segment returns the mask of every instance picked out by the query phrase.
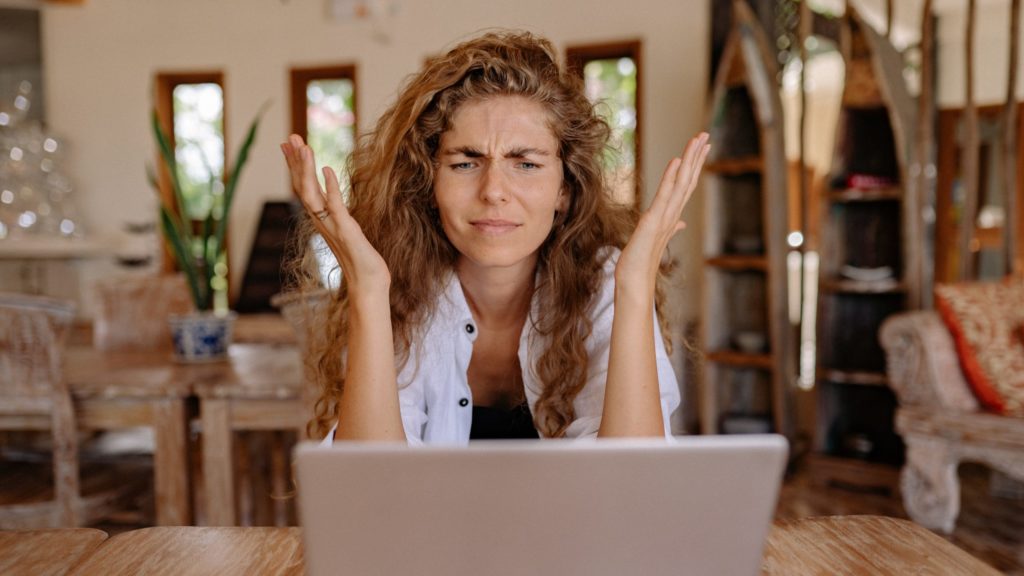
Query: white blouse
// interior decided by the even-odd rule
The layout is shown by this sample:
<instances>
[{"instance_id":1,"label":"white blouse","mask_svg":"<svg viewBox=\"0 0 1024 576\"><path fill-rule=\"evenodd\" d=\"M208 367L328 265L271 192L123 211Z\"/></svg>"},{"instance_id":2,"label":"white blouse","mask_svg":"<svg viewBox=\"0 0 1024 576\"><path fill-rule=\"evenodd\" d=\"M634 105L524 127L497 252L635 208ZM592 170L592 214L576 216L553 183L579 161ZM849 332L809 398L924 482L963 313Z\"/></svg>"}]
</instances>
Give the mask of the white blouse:
<instances>
[{"instance_id":1,"label":"white blouse","mask_svg":"<svg viewBox=\"0 0 1024 576\"><path fill-rule=\"evenodd\" d=\"M472 422L473 400L467 376L477 329L457 275L452 272L433 316L411 349L409 359L398 375L401 416L408 442L412 445L428 444L468 445ZM574 400L576 418L566 430L566 438L596 437L601 422L614 307L614 269L620 251L613 250L603 266L604 277L590 314L593 328L585 344L589 360L586 384ZM534 368L544 348L544 338L534 329L531 320L539 313L537 296L532 302L531 315L524 324L518 353L528 405L533 409L543 388ZM671 436L670 416L680 405L680 391L655 317L655 350L665 434ZM334 434L333 428L325 439L324 444L332 442Z\"/></svg>"}]
</instances>

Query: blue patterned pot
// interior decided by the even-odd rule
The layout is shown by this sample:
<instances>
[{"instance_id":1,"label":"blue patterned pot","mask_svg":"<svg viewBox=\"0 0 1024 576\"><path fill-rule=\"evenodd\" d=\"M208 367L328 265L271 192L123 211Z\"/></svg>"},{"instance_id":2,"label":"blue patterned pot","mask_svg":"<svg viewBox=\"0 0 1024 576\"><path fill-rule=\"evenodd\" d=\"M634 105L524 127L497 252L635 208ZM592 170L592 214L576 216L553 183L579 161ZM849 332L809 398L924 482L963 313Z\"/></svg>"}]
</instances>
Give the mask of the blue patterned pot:
<instances>
[{"instance_id":1,"label":"blue patterned pot","mask_svg":"<svg viewBox=\"0 0 1024 576\"><path fill-rule=\"evenodd\" d=\"M175 359L179 362L192 363L214 362L226 360L232 339L233 327L237 314L233 312L225 314L216 314L209 311L184 315L172 315L168 318L173 342Z\"/></svg>"}]
</instances>

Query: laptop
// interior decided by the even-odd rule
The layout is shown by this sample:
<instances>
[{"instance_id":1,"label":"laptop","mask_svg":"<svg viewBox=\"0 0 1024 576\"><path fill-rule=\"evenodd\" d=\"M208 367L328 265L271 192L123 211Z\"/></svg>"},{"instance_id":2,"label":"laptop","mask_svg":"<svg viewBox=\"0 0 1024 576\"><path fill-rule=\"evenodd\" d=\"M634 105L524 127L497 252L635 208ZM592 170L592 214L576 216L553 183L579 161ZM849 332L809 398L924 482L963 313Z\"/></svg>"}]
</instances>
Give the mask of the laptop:
<instances>
[{"instance_id":1,"label":"laptop","mask_svg":"<svg viewBox=\"0 0 1024 576\"><path fill-rule=\"evenodd\" d=\"M465 447L408 447L400 444L356 443L326 447L307 442L296 447L299 511L303 533L307 573L313 575L649 575L755 575L760 571L763 542L772 521L788 451L786 439L776 435L678 437L669 442L659 439L480 441Z\"/></svg>"}]
</instances>

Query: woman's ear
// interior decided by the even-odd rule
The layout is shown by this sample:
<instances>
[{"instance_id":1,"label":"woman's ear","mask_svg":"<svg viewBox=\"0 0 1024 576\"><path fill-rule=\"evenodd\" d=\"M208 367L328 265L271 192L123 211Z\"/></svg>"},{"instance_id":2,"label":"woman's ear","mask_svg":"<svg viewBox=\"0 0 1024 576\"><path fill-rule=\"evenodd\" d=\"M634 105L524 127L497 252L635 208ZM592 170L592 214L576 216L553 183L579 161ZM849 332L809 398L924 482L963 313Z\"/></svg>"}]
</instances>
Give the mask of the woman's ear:
<instances>
[{"instance_id":1,"label":"woman's ear","mask_svg":"<svg viewBox=\"0 0 1024 576\"><path fill-rule=\"evenodd\" d=\"M563 185L560 190L558 198L556 203L555 210L557 212L566 212L569 207L571 194L569 190Z\"/></svg>"}]
</instances>

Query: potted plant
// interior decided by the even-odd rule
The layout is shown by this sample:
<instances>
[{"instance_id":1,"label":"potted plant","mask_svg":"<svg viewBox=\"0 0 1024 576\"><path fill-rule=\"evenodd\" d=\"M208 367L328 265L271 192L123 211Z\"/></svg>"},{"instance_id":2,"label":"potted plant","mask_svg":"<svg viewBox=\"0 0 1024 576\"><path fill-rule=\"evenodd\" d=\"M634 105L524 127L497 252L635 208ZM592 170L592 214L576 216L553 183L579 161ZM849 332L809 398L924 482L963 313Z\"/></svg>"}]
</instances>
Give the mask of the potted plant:
<instances>
[{"instance_id":1,"label":"potted plant","mask_svg":"<svg viewBox=\"0 0 1024 576\"><path fill-rule=\"evenodd\" d=\"M250 148L256 135L260 114L252 121L232 168L225 166L222 198L216 203L214 196L219 196L218 178L213 169L207 165L210 174L204 194L209 194L209 210L197 227L185 210L184 195L174 149L159 120L158 114L154 110L151 123L161 162L167 172L175 206L170 204L164 196L159 194L159 186L154 170L148 170L149 181L160 197L160 216L161 228L179 267L186 279L196 311L186 315L172 315L169 320L176 358L180 361L191 362L217 361L226 358L231 339L235 313L230 311L216 311L214 304L214 281L216 277L216 265L225 255L225 239L229 212L242 170L247 162Z\"/></svg>"}]
</instances>

